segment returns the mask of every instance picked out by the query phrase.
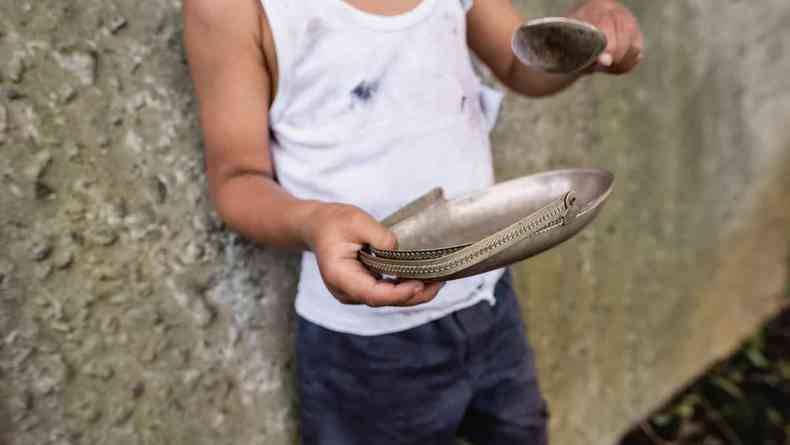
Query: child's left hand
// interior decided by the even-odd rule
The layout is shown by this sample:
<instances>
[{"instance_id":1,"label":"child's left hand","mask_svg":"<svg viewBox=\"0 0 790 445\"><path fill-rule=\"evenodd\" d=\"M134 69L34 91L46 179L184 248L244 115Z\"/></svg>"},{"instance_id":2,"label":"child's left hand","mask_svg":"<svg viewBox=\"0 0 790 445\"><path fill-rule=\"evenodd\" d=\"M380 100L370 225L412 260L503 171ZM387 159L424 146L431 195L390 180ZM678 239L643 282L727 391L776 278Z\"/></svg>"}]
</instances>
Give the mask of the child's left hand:
<instances>
[{"instance_id":1,"label":"child's left hand","mask_svg":"<svg viewBox=\"0 0 790 445\"><path fill-rule=\"evenodd\" d=\"M554 94L566 88L575 82L580 76L553 75L518 62L518 58L513 53L512 41L514 32L524 23L524 19L514 7L512 0L486 0L474 2L471 9L467 14L467 40L469 46L482 62L489 67L496 78L513 91L529 97L540 97ZM583 73L603 72L611 74L624 74L633 70L639 63L643 56L644 39L637 20L631 12L616 0L576 0L578 6L567 12L566 17L590 23L602 31L607 37L608 45L595 64Z\"/></svg>"},{"instance_id":2,"label":"child's left hand","mask_svg":"<svg viewBox=\"0 0 790 445\"><path fill-rule=\"evenodd\" d=\"M604 52L598 59L595 70L612 74L624 74L629 72L637 66L643 57L644 38L637 21L633 14L625 6L614 0L588 0L580 4L568 13L568 17L587 22L599 28L607 37L608 45Z\"/></svg>"}]
</instances>

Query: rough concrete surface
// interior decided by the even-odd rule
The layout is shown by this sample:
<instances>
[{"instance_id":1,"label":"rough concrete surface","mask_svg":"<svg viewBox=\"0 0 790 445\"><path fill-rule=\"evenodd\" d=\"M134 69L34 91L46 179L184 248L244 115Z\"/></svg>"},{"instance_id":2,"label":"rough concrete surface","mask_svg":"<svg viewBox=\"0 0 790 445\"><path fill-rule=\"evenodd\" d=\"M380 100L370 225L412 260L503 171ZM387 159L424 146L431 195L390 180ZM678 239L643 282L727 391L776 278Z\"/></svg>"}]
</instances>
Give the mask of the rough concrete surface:
<instances>
[{"instance_id":1,"label":"rough concrete surface","mask_svg":"<svg viewBox=\"0 0 790 445\"><path fill-rule=\"evenodd\" d=\"M180 4L177 0L107 1L0 1L0 278L0 442L4 444L288 444L296 437L292 372L293 299L298 257L251 245L223 229L206 198L195 106L180 43ZM555 444L613 444L622 431L733 346L784 303L790 245L790 127L790 9L784 0L753 2L714 0L650 2L628 1L643 22L648 39L648 58L635 76L616 80L601 77L585 80L565 94L542 102L510 97L494 135L496 160L501 179L558 167L597 166L611 169L617 176L616 192L598 222L580 237L517 268L524 309L552 411ZM530 16L559 13L563 4L538 0L516 2Z\"/></svg>"}]
</instances>

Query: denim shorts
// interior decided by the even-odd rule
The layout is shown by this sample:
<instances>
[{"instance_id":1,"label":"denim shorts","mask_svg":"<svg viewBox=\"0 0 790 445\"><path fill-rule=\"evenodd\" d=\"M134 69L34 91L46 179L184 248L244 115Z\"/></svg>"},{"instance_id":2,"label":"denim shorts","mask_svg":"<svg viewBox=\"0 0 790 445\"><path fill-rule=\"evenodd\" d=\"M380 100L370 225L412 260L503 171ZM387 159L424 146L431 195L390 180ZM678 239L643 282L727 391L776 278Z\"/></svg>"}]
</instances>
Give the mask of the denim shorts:
<instances>
[{"instance_id":1,"label":"denim shorts","mask_svg":"<svg viewBox=\"0 0 790 445\"><path fill-rule=\"evenodd\" d=\"M495 287L496 305L485 301L432 322L398 333L374 336L358 336L328 330L299 317L297 345L301 438L303 445L455 445L459 437L477 445L544 445L548 443L547 427L548 411L537 381L532 350L528 343L509 271Z\"/></svg>"}]
</instances>

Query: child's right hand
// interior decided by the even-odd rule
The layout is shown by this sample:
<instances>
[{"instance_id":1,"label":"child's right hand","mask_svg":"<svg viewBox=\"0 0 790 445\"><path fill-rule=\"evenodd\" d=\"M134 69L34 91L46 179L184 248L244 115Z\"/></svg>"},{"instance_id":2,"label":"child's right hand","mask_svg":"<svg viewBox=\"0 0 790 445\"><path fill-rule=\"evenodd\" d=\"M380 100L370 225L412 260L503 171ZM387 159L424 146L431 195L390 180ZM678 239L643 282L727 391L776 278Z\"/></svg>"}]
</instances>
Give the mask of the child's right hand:
<instances>
[{"instance_id":1,"label":"child's right hand","mask_svg":"<svg viewBox=\"0 0 790 445\"><path fill-rule=\"evenodd\" d=\"M393 306L415 306L432 300L445 283L425 283L418 281L393 282L380 280L370 273L357 258L358 252L365 244L380 249L395 249L397 241L395 235L388 229L359 208L350 205L321 203L317 205L306 222L304 235L307 245L315 253L323 280L332 294L343 304L364 304L372 307Z\"/></svg>"}]
</instances>

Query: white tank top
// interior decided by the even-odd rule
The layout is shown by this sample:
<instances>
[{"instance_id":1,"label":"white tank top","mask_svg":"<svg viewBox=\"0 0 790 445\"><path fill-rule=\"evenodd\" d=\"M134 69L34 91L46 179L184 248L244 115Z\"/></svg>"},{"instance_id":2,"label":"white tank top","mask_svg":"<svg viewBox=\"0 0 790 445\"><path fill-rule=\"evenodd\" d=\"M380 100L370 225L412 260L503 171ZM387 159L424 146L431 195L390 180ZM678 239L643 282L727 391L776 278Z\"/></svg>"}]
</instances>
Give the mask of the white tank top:
<instances>
[{"instance_id":1,"label":"white tank top","mask_svg":"<svg viewBox=\"0 0 790 445\"><path fill-rule=\"evenodd\" d=\"M486 188L494 182L489 136L501 101L501 94L483 86L474 72L466 42L466 12L472 0L423 0L415 9L397 16L381 16L364 12L340 0L261 0L273 33L279 67L278 90L270 111L271 147L276 175L282 187L298 198L353 204L379 220L438 185L444 188L448 199ZM376 335L406 330L485 300L493 302L493 287L502 270L448 283L431 303L409 308L374 308L341 304L329 293L322 280L314 254L304 252L295 306L299 316L331 330L361 335Z\"/></svg>"}]
</instances>

